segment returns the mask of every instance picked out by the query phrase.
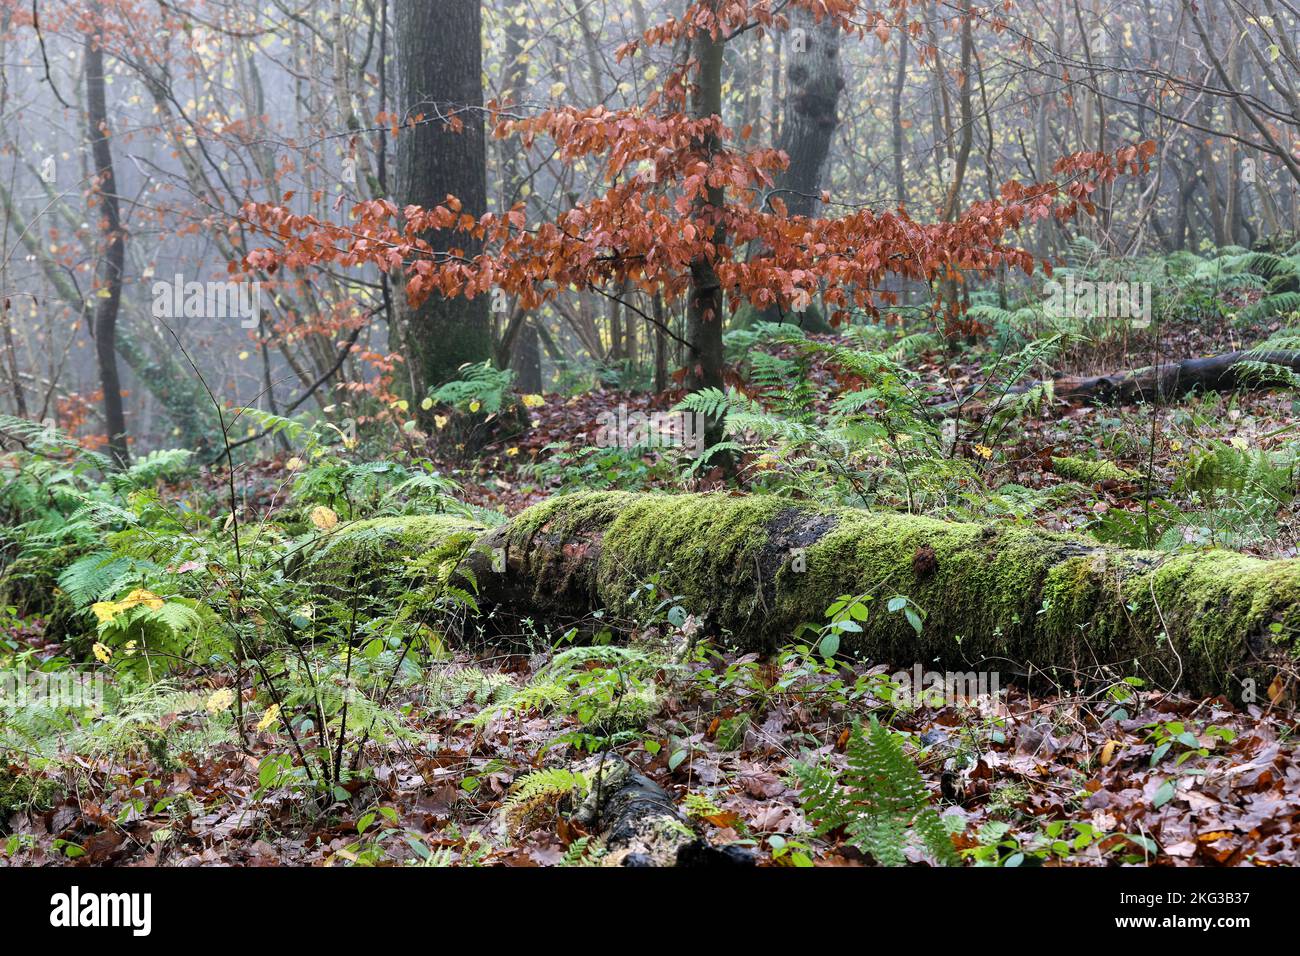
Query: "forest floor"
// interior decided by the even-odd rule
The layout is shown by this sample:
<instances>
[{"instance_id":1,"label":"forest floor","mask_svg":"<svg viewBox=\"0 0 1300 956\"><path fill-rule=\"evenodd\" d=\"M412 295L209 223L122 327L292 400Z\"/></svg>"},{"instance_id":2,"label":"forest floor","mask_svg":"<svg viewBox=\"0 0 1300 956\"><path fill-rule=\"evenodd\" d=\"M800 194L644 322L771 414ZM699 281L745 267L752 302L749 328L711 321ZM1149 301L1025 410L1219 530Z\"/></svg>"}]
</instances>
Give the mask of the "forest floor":
<instances>
[{"instance_id":1,"label":"forest floor","mask_svg":"<svg viewBox=\"0 0 1300 956\"><path fill-rule=\"evenodd\" d=\"M1132 679L1100 690L1042 684L1004 687L1001 697L895 706L876 696L882 679L912 662L825 662L805 647L796 645L766 660L718 646L652 669L654 693L634 712L602 730L627 759L666 789L711 842L745 842L763 865L865 866L870 861L837 835L815 836L801 809L793 762L820 759L842 767L850 726L869 710L903 735L958 847L976 864L1100 865L1126 863L1181 865L1294 864L1300 851L1300 773L1290 689L1278 685L1244 709L1221 698L1194 701ZM564 766L594 739L580 703L516 712L501 703L546 675L555 653L544 645L531 655L459 650L423 662L428 678L400 690L404 735L372 749L370 771L313 805L266 779L267 756L285 748L274 729L255 733L246 752L231 742L195 753L159 746L122 754L78 754L18 799L12 773L0 765L0 793L11 816L0 830L0 864L328 864L426 862L525 866L583 862L584 836L558 796L503 814L512 785L542 767ZM1296 557L1300 516L1292 500L1263 525L1176 483L1189 449L1215 443L1266 452L1293 440L1296 401L1289 393L1195 397L1161 409L1048 405L1007 435L988 435L983 484L1004 519L1083 533L1143 512L1141 481L1067 482L1052 470L1052 456L1102 457L1161 482L1171 505L1205 519L1179 531L1191 545L1224 543L1268 557ZM622 405L636 410L667 406L648 394L598 389L573 398L546 394L524 432L495 439L470 463L449 458L440 464L469 501L510 515L567 487L624 487L627 475L563 460L564 449L589 444L599 415ZM203 731L217 684L186 685L183 674L165 708L140 720L164 732ZM934 348L916 358L929 402L949 400L979 380L979 365ZM1198 328L1171 332L1159 348L1169 357L1211 354L1243 345L1229 327L1208 333ZM39 621L11 627L9 636L47 659L65 650L43 638ZM679 489L679 475L648 457L635 487ZM272 486L285 465L280 457L249 468L249 484ZM817 360L809 374L832 397L841 387L836 368ZM1084 355L1072 371L1099 371L1145 363ZM629 647L655 644L657 627L627 623ZM696 487L716 486L717 475L704 474Z\"/></svg>"}]
</instances>

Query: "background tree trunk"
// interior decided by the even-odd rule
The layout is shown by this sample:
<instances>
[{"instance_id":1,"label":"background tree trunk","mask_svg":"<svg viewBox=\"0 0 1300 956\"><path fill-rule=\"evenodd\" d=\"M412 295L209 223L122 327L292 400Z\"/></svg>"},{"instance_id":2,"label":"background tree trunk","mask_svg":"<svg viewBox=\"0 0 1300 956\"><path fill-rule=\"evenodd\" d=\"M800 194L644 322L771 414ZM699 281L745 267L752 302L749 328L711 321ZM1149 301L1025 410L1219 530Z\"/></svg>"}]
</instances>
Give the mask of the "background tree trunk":
<instances>
[{"instance_id":1,"label":"background tree trunk","mask_svg":"<svg viewBox=\"0 0 1300 956\"><path fill-rule=\"evenodd\" d=\"M844 85L840 55L840 31L827 17L819 25L808 11L798 7L790 13L790 30L787 34L786 80L784 110L777 147L789 155L789 166L777 176L773 195L784 202L791 216L815 217L819 214L821 177L838 123L838 100ZM758 317L763 321L780 321L783 317L780 307L772 306L761 311ZM810 330L829 331L829 327L818 314L806 325Z\"/></svg>"},{"instance_id":2,"label":"background tree trunk","mask_svg":"<svg viewBox=\"0 0 1300 956\"><path fill-rule=\"evenodd\" d=\"M820 206L819 196L822 173L838 123L838 101L844 85L840 55L840 32L828 17L818 24L807 10L798 7L790 15L792 47L787 58L785 110L777 147L790 155L790 165L777 178L777 194L785 203L791 215L816 216Z\"/></svg>"},{"instance_id":3,"label":"background tree trunk","mask_svg":"<svg viewBox=\"0 0 1300 956\"><path fill-rule=\"evenodd\" d=\"M517 391L527 394L536 394L543 391L543 385L539 337L534 322L536 317L527 317L520 329L511 356L510 368L515 372L514 386Z\"/></svg>"},{"instance_id":4,"label":"background tree trunk","mask_svg":"<svg viewBox=\"0 0 1300 956\"><path fill-rule=\"evenodd\" d=\"M91 140L104 250L99 269L100 290L96 299L93 321L97 365L101 384L109 452L118 465L124 467L130 462L120 380L116 359L116 325L120 306L125 248L125 238L121 222L107 116L103 54L98 35L88 34L85 40L87 116Z\"/></svg>"},{"instance_id":5,"label":"background tree trunk","mask_svg":"<svg viewBox=\"0 0 1300 956\"><path fill-rule=\"evenodd\" d=\"M721 286L712 262L702 256L692 262L687 319L687 340L689 344L686 379L687 387L692 390L723 387L724 355L722 339L724 298ZM702 118L722 114L722 70L725 44L722 39L714 39L706 32L700 32L695 41L696 83L692 106L694 116ZM704 201L697 205L699 229L709 234L715 246L722 246L727 240L725 229L715 218L721 213L725 201L723 188L710 186ZM710 422L707 427L707 441L711 444L721 439L721 427L719 422ZM708 154L719 147L715 137L710 137L703 147Z\"/></svg>"},{"instance_id":6,"label":"background tree trunk","mask_svg":"<svg viewBox=\"0 0 1300 956\"><path fill-rule=\"evenodd\" d=\"M486 211L485 131L482 104L481 10L479 0L395 0L395 31L399 72L399 102L406 120L423 113L423 123L403 130L398 138L397 167L399 205L436 206L452 194L459 199L466 214L480 216ZM454 378L461 364L486 360L492 355L489 297L447 299L434 293L418 310L411 310L399 296L400 321L416 390L420 393ZM478 254L480 245L462 234L432 233L425 237L438 253L459 247L468 257ZM454 116L464 126L458 133L449 128L446 121Z\"/></svg>"}]
</instances>

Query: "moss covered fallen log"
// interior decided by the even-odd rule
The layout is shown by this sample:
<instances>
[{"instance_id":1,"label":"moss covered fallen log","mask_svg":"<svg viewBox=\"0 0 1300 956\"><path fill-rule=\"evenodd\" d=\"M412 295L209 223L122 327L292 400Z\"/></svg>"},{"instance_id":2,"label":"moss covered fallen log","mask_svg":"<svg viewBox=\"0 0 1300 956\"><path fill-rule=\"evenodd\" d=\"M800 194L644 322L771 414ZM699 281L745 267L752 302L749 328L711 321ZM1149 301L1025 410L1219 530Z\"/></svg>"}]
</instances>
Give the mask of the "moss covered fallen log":
<instances>
[{"instance_id":1,"label":"moss covered fallen log","mask_svg":"<svg viewBox=\"0 0 1300 956\"><path fill-rule=\"evenodd\" d=\"M405 548L414 556L444 546L445 534L479 531L463 560L477 582L482 607L502 622L526 617L560 623L588 617L597 608L631 618L645 614L643 584L653 581L726 638L747 649L768 650L790 642L801 623L825 624L825 609L843 595L868 595L870 613L860 632L844 634L842 648L899 666L918 660L941 668L1042 674L1069 684L1073 677L1144 676L1159 686L1241 699L1242 688L1267 687L1279 669L1293 666L1300 629L1300 560L1265 561L1222 549L1177 555L1099 545L1090 539L1012 525L947 522L916 516L828 508L766 496L636 494L611 492L559 496L527 510L502 527L486 530L455 519L386 519L340 535L330 548L336 557L359 541L389 557ZM919 634L902 614L886 611L895 596L906 597L925 614Z\"/></svg>"}]
</instances>

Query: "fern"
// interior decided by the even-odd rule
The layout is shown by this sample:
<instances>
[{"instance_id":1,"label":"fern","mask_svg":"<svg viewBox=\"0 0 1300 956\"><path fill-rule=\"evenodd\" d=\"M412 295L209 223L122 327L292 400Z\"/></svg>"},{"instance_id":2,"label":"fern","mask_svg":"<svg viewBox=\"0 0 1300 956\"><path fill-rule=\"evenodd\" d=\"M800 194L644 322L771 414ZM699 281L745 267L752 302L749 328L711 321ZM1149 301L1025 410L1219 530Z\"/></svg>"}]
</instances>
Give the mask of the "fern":
<instances>
[{"instance_id":1,"label":"fern","mask_svg":"<svg viewBox=\"0 0 1300 956\"><path fill-rule=\"evenodd\" d=\"M847 768L838 776L823 766L810 766L796 762L793 769L802 787L803 810L819 836L842 828L847 842L885 866L906 865L905 850L912 835L940 865L957 865L960 859L936 811L917 767L903 750L898 737L873 718L869 732L855 726L847 747Z\"/></svg>"},{"instance_id":2,"label":"fern","mask_svg":"<svg viewBox=\"0 0 1300 956\"><path fill-rule=\"evenodd\" d=\"M1239 323L1256 324L1279 315L1300 313L1300 292L1286 291L1264 297L1240 310L1237 315Z\"/></svg>"},{"instance_id":3,"label":"fern","mask_svg":"<svg viewBox=\"0 0 1300 956\"><path fill-rule=\"evenodd\" d=\"M501 813L509 828L518 829L533 819L545 809L555 809L564 799L579 800L586 795L590 785L588 778L583 773L561 768L553 768L533 772L516 781L506 799L501 806Z\"/></svg>"},{"instance_id":4,"label":"fern","mask_svg":"<svg viewBox=\"0 0 1300 956\"><path fill-rule=\"evenodd\" d=\"M430 391L428 396L436 402L458 406L468 406L477 401L479 407L475 410L486 415L501 411L513 380L513 371L496 369L489 360L485 362L462 367L460 378Z\"/></svg>"}]
</instances>

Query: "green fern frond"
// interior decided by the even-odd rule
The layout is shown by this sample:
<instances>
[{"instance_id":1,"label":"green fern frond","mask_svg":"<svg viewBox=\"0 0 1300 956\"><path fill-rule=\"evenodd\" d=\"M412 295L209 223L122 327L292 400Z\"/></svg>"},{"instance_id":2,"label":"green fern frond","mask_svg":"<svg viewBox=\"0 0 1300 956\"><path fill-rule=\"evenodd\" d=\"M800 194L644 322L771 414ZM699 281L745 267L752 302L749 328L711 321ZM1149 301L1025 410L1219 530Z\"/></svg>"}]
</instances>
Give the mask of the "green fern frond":
<instances>
[{"instance_id":1,"label":"green fern frond","mask_svg":"<svg viewBox=\"0 0 1300 956\"><path fill-rule=\"evenodd\" d=\"M563 799L579 801L587 794L590 784L586 774L562 768L552 768L533 772L516 781L506 799L501 806L501 812L508 826L513 830L521 827L545 809L555 809Z\"/></svg>"},{"instance_id":2,"label":"green fern frond","mask_svg":"<svg viewBox=\"0 0 1300 956\"><path fill-rule=\"evenodd\" d=\"M939 865L957 865L960 859L934 808L920 772L902 748L899 737L873 719L869 731L855 726L847 747L847 768L837 777L823 767L795 764L795 773L802 786L801 798L805 814L819 836L842 827L848 842L886 867L906 864L905 850L912 835Z\"/></svg>"}]
</instances>

